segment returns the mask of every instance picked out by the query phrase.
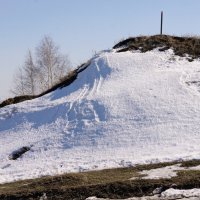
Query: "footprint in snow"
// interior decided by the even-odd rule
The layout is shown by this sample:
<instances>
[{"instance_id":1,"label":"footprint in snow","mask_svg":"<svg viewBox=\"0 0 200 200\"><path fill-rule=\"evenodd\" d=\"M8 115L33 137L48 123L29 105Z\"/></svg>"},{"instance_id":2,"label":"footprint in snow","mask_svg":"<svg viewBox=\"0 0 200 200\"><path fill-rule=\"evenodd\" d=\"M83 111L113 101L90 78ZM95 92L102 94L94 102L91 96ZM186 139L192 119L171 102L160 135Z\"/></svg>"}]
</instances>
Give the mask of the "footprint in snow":
<instances>
[{"instance_id":1,"label":"footprint in snow","mask_svg":"<svg viewBox=\"0 0 200 200\"><path fill-rule=\"evenodd\" d=\"M11 166L11 164L7 164L2 167L0 168L3 169L7 168Z\"/></svg>"}]
</instances>

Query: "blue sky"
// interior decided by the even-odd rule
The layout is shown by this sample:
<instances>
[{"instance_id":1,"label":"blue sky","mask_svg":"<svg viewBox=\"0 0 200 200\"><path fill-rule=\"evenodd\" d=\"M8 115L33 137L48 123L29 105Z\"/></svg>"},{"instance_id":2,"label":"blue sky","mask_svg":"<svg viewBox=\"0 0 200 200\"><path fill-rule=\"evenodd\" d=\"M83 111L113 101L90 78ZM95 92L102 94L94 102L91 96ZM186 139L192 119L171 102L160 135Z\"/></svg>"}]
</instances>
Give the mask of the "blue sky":
<instances>
[{"instance_id":1,"label":"blue sky","mask_svg":"<svg viewBox=\"0 0 200 200\"><path fill-rule=\"evenodd\" d=\"M10 96L9 90L12 86L12 81L13 75L17 68L22 65L28 49L34 50L44 35L48 35L52 37L55 43L59 45L63 53L68 54L74 67L91 57L95 51L111 48L117 41L130 36L159 34L160 15L160 11L164 10L164 26L163 31L165 34L186 35L200 35L200 28L199 24L200 16L200 0L0 0L0 79L0 98L1 100Z\"/></svg>"}]
</instances>

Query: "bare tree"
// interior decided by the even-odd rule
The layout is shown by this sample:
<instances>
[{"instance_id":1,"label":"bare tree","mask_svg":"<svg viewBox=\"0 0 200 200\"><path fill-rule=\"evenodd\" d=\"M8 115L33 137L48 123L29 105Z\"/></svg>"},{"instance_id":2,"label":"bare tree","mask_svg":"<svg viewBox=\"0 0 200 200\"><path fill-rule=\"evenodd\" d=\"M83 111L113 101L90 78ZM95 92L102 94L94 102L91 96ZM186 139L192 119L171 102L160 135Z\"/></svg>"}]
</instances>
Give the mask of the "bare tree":
<instances>
[{"instance_id":1,"label":"bare tree","mask_svg":"<svg viewBox=\"0 0 200 200\"><path fill-rule=\"evenodd\" d=\"M60 53L59 48L53 41L49 36L45 36L41 41L36 50L36 59L34 60L31 52L29 49L23 66L24 67L20 67L14 77L14 86L11 92L16 95L33 95L38 94L50 88L68 74L70 67L70 62L68 56Z\"/></svg>"},{"instance_id":2,"label":"bare tree","mask_svg":"<svg viewBox=\"0 0 200 200\"><path fill-rule=\"evenodd\" d=\"M37 69L35 65L34 64L31 51L29 49L26 57L25 60L23 67L20 67L14 76L14 86L11 92L16 95L35 95L36 91L36 86L37 80L36 82L37 76Z\"/></svg>"},{"instance_id":3,"label":"bare tree","mask_svg":"<svg viewBox=\"0 0 200 200\"><path fill-rule=\"evenodd\" d=\"M26 58L25 61L23 69L24 73L24 82L25 90L26 94L33 95L35 95L36 91L37 75L37 69L33 61L32 54L30 50L28 50L28 53Z\"/></svg>"},{"instance_id":4,"label":"bare tree","mask_svg":"<svg viewBox=\"0 0 200 200\"><path fill-rule=\"evenodd\" d=\"M71 65L69 59L67 55L60 55L59 59L56 61L58 61L57 66L55 72L57 73L54 73L54 78L56 82L61 80L61 79L67 75L71 68Z\"/></svg>"},{"instance_id":5,"label":"bare tree","mask_svg":"<svg viewBox=\"0 0 200 200\"><path fill-rule=\"evenodd\" d=\"M42 85L47 89L51 88L55 83L59 81L59 79L66 75L70 67L70 63L68 57L63 55L59 52L59 47L55 45L55 44L51 38L52 37L46 36L41 40L40 44L36 49L37 62L38 68L39 73L40 71L40 76L42 79Z\"/></svg>"},{"instance_id":6,"label":"bare tree","mask_svg":"<svg viewBox=\"0 0 200 200\"><path fill-rule=\"evenodd\" d=\"M11 93L13 93L13 94L18 96L18 95L22 96L20 95L25 95L25 86L24 79L23 68L19 67L15 74L14 75L13 81L14 79L14 84L12 88Z\"/></svg>"}]
</instances>

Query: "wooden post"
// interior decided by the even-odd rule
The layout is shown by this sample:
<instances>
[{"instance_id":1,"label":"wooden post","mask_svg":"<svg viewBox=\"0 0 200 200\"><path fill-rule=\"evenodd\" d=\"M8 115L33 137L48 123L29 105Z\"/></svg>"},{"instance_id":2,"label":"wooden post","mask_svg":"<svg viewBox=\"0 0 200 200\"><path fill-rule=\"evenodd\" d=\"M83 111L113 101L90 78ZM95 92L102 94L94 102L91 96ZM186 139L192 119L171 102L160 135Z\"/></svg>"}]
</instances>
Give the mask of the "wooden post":
<instances>
[{"instance_id":1,"label":"wooden post","mask_svg":"<svg viewBox=\"0 0 200 200\"><path fill-rule=\"evenodd\" d=\"M161 13L161 22L160 31L160 35L162 35L163 27L163 10Z\"/></svg>"}]
</instances>

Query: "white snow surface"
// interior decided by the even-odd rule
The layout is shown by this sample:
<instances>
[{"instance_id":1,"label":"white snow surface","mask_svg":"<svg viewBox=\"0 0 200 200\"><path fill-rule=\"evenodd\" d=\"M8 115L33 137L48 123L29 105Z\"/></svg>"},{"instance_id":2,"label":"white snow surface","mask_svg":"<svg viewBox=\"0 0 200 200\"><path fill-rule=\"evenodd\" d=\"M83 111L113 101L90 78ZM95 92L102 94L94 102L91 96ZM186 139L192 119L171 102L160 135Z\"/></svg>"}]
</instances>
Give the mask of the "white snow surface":
<instances>
[{"instance_id":1,"label":"white snow surface","mask_svg":"<svg viewBox=\"0 0 200 200\"><path fill-rule=\"evenodd\" d=\"M177 175L177 171L180 171L186 169L182 167L180 167L180 164L178 164L176 165L168 166L160 168L153 169L149 170L144 170L139 173L142 175L143 175L145 176L141 178L143 179L169 179L173 177L176 177ZM138 178L136 177L134 177L129 180L134 180Z\"/></svg>"},{"instance_id":2,"label":"white snow surface","mask_svg":"<svg viewBox=\"0 0 200 200\"><path fill-rule=\"evenodd\" d=\"M175 199L185 198L194 197L199 197L200 199L200 189L196 189L196 188L188 190L179 190L171 188L167 190L162 193L161 196L162 198Z\"/></svg>"},{"instance_id":3,"label":"white snow surface","mask_svg":"<svg viewBox=\"0 0 200 200\"><path fill-rule=\"evenodd\" d=\"M167 190L161 193L162 194L158 196L158 195L151 196L135 197L129 198L123 200L177 200L199 200L200 198L200 189L194 188L195 189L184 190L180 190L171 188ZM110 200L108 199L99 198L93 197L89 197L85 200ZM112 200L114 200L113 198Z\"/></svg>"},{"instance_id":4,"label":"white snow surface","mask_svg":"<svg viewBox=\"0 0 200 200\"><path fill-rule=\"evenodd\" d=\"M161 52L154 50L146 53L134 52L117 53L113 51L104 51L93 58L89 67L79 74L77 79L69 86L55 91L36 99L5 107L0 109L0 183L15 181L21 179L33 178L48 175L53 175L68 172L75 172L108 168L130 166L130 165L184 159L200 158L200 138L199 134L200 126L200 99L198 83L200 76L200 60L189 62L185 59L174 55L172 50ZM23 146L32 146L30 151L26 152L22 157L14 161L8 159L9 154Z\"/></svg>"},{"instance_id":5,"label":"white snow surface","mask_svg":"<svg viewBox=\"0 0 200 200\"><path fill-rule=\"evenodd\" d=\"M200 170L200 165L193 167L182 167L181 164L177 164L175 165L174 165L158 168L153 169L149 170L144 170L140 172L138 172L142 175L144 175L145 176L141 178L143 179L169 179L177 176L177 172L182 171L196 170ZM134 177L129 180L133 180L138 179L138 177Z\"/></svg>"}]
</instances>

